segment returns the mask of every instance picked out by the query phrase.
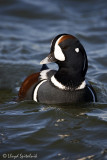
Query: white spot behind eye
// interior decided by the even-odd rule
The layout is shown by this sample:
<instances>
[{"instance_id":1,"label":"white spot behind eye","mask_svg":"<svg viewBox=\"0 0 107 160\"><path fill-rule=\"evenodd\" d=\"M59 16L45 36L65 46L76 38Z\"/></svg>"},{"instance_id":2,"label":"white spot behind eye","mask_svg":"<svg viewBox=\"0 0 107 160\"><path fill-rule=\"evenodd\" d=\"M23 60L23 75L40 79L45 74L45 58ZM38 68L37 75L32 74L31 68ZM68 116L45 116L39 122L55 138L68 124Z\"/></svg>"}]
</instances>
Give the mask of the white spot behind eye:
<instances>
[{"instance_id":1,"label":"white spot behind eye","mask_svg":"<svg viewBox=\"0 0 107 160\"><path fill-rule=\"evenodd\" d=\"M75 50L78 54L79 51L79 48L75 48Z\"/></svg>"}]
</instances>

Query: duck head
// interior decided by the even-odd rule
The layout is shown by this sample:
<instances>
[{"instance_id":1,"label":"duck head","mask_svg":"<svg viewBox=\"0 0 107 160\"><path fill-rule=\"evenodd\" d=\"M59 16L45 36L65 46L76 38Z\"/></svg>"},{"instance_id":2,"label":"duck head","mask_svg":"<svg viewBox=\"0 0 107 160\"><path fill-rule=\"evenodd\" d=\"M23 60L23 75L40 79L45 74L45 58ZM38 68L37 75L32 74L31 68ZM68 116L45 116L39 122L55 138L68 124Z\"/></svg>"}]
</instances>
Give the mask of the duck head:
<instances>
[{"instance_id":1,"label":"duck head","mask_svg":"<svg viewBox=\"0 0 107 160\"><path fill-rule=\"evenodd\" d=\"M72 35L68 34L61 34L57 36L52 40L50 54L44 59L39 63L42 64L46 64L52 62L54 62L58 64L59 68L58 73L56 73L56 78L62 80L58 77L62 76L61 77L65 76L66 81L68 81L72 79L72 81L78 81L78 77L82 82L85 78L85 75L87 71L88 66L88 62L86 53L84 48L78 39Z\"/></svg>"}]
</instances>

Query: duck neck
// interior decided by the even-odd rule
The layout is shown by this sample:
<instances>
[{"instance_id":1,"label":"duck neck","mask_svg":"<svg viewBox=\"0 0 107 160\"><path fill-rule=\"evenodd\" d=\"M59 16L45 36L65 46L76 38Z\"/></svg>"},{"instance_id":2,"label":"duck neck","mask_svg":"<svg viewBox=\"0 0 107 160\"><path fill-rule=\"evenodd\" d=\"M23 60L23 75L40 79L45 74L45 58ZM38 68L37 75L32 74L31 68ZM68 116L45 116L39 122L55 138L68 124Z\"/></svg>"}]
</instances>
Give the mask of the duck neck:
<instances>
[{"instance_id":1,"label":"duck neck","mask_svg":"<svg viewBox=\"0 0 107 160\"><path fill-rule=\"evenodd\" d=\"M85 79L86 78L82 76L80 72L79 73L75 71L72 71L72 69L66 68L58 68L60 69L56 72L55 76L56 80L66 87L71 88L76 88L81 85L81 84Z\"/></svg>"}]
</instances>

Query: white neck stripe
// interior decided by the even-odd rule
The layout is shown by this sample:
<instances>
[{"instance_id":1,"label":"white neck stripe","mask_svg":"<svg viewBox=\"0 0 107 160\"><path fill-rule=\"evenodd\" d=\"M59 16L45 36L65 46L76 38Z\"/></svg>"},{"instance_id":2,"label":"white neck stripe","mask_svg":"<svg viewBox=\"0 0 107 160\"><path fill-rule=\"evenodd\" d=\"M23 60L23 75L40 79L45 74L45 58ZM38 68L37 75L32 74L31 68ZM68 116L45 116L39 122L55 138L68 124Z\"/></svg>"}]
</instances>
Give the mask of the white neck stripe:
<instances>
[{"instance_id":1,"label":"white neck stripe","mask_svg":"<svg viewBox=\"0 0 107 160\"><path fill-rule=\"evenodd\" d=\"M84 80L79 87L76 88L76 90L84 89L86 85L86 81Z\"/></svg>"},{"instance_id":2,"label":"white neck stripe","mask_svg":"<svg viewBox=\"0 0 107 160\"><path fill-rule=\"evenodd\" d=\"M57 87L63 90L69 90L69 87L64 86L64 85L57 81L55 77L53 75L51 78L51 82ZM83 81L80 86L75 89L76 90L84 89L86 85L86 83L87 82Z\"/></svg>"},{"instance_id":3,"label":"white neck stripe","mask_svg":"<svg viewBox=\"0 0 107 160\"><path fill-rule=\"evenodd\" d=\"M51 78L51 82L57 87L63 90L66 90L66 87L59 82L58 82L54 76L54 74Z\"/></svg>"}]
</instances>

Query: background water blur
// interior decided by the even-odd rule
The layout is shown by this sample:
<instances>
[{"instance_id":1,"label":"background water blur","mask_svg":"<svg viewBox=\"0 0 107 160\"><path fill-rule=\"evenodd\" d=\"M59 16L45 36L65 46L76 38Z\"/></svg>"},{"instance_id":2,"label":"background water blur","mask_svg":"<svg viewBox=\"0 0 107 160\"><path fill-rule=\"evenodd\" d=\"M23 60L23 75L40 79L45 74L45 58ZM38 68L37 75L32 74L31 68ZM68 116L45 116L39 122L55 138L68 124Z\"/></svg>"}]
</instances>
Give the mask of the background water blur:
<instances>
[{"instance_id":1,"label":"background water blur","mask_svg":"<svg viewBox=\"0 0 107 160\"><path fill-rule=\"evenodd\" d=\"M14 155L18 157L15 159L21 159L21 153L24 157L22 159L56 160L83 160L87 159L102 160L107 158L107 1L105 0L48 0L0 0L0 155L0 159L14 159ZM97 93L98 102L94 104L88 104L81 106L56 106L36 104L34 101L16 103L14 99L17 95L20 86L25 77L32 73L37 72L41 67L39 63L49 52L51 40L59 33L69 33L78 37L84 46L88 55L89 67L87 75L87 79L92 83ZM54 69L58 67L53 64L49 66ZM30 157L26 157L26 153Z\"/></svg>"}]
</instances>

